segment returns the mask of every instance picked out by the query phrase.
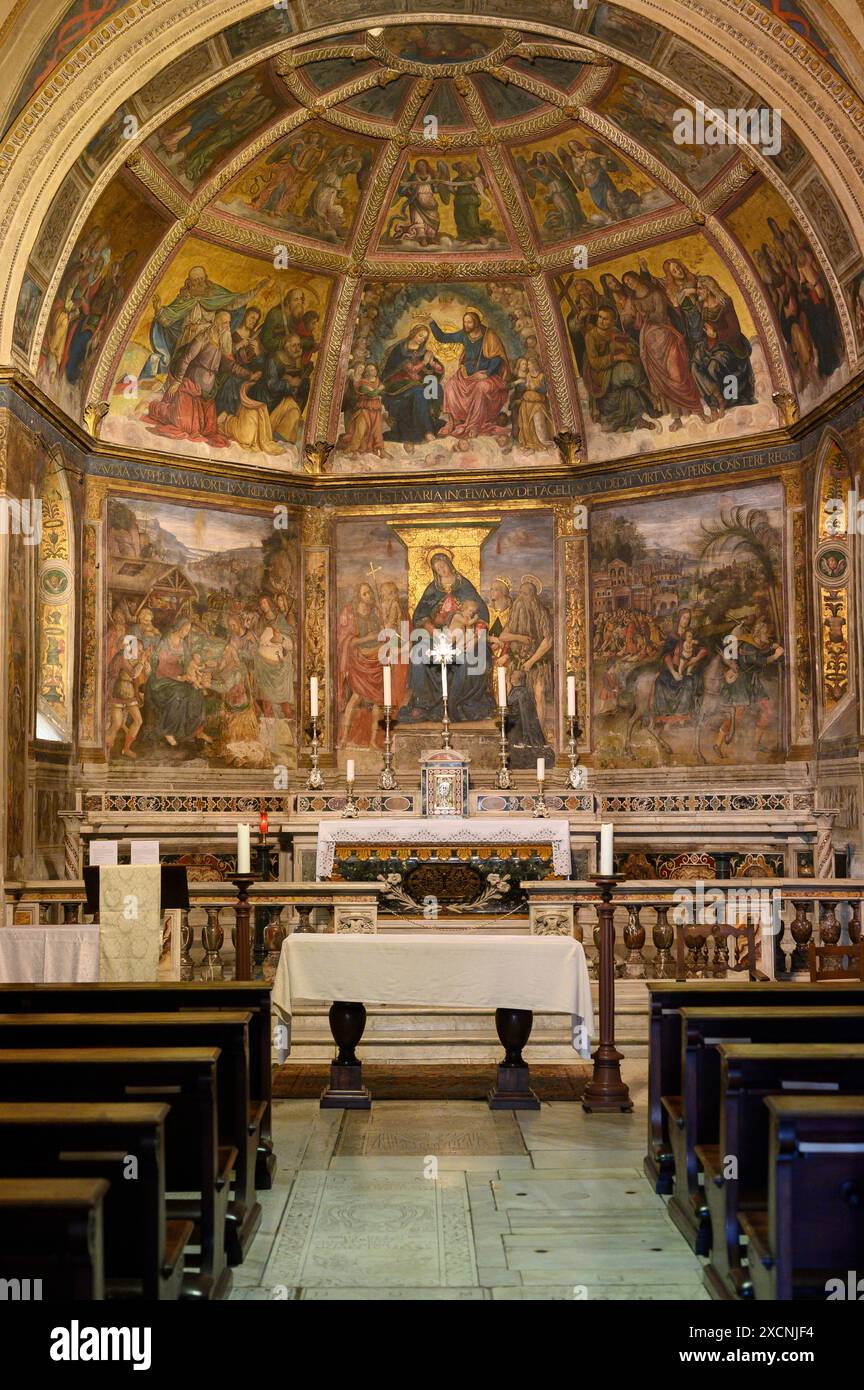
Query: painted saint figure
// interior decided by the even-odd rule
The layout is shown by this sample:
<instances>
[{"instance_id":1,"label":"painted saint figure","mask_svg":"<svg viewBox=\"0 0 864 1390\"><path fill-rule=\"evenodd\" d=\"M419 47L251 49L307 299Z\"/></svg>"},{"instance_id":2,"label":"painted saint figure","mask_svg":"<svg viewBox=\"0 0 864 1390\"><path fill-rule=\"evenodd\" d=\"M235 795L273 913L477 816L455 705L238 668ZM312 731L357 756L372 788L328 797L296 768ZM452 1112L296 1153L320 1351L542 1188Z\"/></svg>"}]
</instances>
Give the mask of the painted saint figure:
<instances>
[{"instance_id":1,"label":"painted saint figure","mask_svg":"<svg viewBox=\"0 0 864 1390\"><path fill-rule=\"evenodd\" d=\"M463 317L462 328L453 332L444 331L433 318L430 322L430 329L437 342L459 344L461 348L458 369L444 385L444 412L448 419L440 434L463 439L484 435L505 437L509 428L498 419L507 404L510 366L504 345L497 333L486 325L477 310L468 310Z\"/></svg>"}]
</instances>

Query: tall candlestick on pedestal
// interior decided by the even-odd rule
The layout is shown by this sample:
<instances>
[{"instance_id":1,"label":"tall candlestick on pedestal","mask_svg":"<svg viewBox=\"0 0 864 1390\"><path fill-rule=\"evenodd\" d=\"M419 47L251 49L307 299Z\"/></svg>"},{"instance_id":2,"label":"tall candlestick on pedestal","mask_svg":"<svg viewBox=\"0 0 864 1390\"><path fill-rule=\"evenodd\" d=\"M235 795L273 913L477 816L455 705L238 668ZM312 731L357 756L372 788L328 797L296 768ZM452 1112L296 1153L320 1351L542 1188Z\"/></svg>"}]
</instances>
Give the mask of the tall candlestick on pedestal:
<instances>
[{"instance_id":1,"label":"tall candlestick on pedestal","mask_svg":"<svg viewBox=\"0 0 864 1390\"><path fill-rule=\"evenodd\" d=\"M250 930L250 904L248 896L249 889L255 877L247 870L238 872L232 879L238 891L238 899L235 908L235 979L248 981L252 979Z\"/></svg>"},{"instance_id":2,"label":"tall candlestick on pedestal","mask_svg":"<svg viewBox=\"0 0 864 1390\"><path fill-rule=\"evenodd\" d=\"M392 768L392 748L391 721L392 707L390 703L385 703L384 710L384 765L378 779L378 785L380 789L389 791L397 788L396 776ZM389 668L385 668L385 674L389 674Z\"/></svg>"},{"instance_id":3,"label":"tall candlestick on pedestal","mask_svg":"<svg viewBox=\"0 0 864 1390\"><path fill-rule=\"evenodd\" d=\"M612 894L617 882L613 875L590 875L601 891L601 901L597 908L599 923L599 1011L600 1042L593 1056L594 1069L592 1077L583 1094L582 1107L586 1112L601 1111L631 1111L633 1107L627 1086L622 1079L620 1069L622 1055L616 1048L614 1035L615 1017L614 907L612 903Z\"/></svg>"},{"instance_id":4,"label":"tall candlestick on pedestal","mask_svg":"<svg viewBox=\"0 0 864 1390\"><path fill-rule=\"evenodd\" d=\"M311 766L306 785L308 790L322 790L324 786L323 776L318 765L319 740L318 733L318 719L317 713L312 716L311 725L312 732L311 745Z\"/></svg>"},{"instance_id":5,"label":"tall candlestick on pedestal","mask_svg":"<svg viewBox=\"0 0 864 1390\"><path fill-rule=\"evenodd\" d=\"M571 787L575 789L583 786L585 781L585 771L578 764L578 754L577 741L581 731L577 722L576 689L576 679L574 675L567 675L567 698L568 751L569 769L568 780Z\"/></svg>"},{"instance_id":6,"label":"tall candlestick on pedestal","mask_svg":"<svg viewBox=\"0 0 864 1390\"><path fill-rule=\"evenodd\" d=\"M506 691L504 700L501 699L501 679L504 675L503 668L499 668L499 705L498 709L500 746L499 752L500 764L496 776L496 788L507 791L511 786L511 779L508 764L508 751L506 731Z\"/></svg>"},{"instance_id":7,"label":"tall candlestick on pedestal","mask_svg":"<svg viewBox=\"0 0 864 1390\"><path fill-rule=\"evenodd\" d=\"M442 680L442 697L443 707L442 730L442 749L450 751L451 747L450 736L450 724L448 708L448 692L447 669L446 660L442 658L441 664Z\"/></svg>"}]
</instances>

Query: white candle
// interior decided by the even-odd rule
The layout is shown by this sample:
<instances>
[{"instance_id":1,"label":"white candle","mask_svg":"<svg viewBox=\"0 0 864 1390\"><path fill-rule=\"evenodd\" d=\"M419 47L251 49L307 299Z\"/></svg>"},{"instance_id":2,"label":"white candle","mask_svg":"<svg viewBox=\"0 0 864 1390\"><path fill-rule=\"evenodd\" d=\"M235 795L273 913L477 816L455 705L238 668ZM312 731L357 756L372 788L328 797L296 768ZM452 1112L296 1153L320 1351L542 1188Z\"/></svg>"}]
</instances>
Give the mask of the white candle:
<instances>
[{"instance_id":1,"label":"white candle","mask_svg":"<svg viewBox=\"0 0 864 1390\"><path fill-rule=\"evenodd\" d=\"M611 877L613 873L613 844L614 828L612 823L602 823L600 834L600 874Z\"/></svg>"},{"instance_id":2,"label":"white candle","mask_svg":"<svg viewBox=\"0 0 864 1390\"><path fill-rule=\"evenodd\" d=\"M389 664L383 665L383 684L384 704L389 707L392 706L392 674Z\"/></svg>"},{"instance_id":3,"label":"white candle","mask_svg":"<svg viewBox=\"0 0 864 1390\"><path fill-rule=\"evenodd\" d=\"M237 831L237 874L245 874L251 872L250 852L251 838L251 831L248 824L238 824Z\"/></svg>"},{"instance_id":4,"label":"white candle","mask_svg":"<svg viewBox=\"0 0 864 1390\"><path fill-rule=\"evenodd\" d=\"M542 782L545 778L545 758L537 758L536 773L538 782Z\"/></svg>"},{"instance_id":5,"label":"white candle","mask_svg":"<svg viewBox=\"0 0 864 1390\"><path fill-rule=\"evenodd\" d=\"M442 677L442 697L446 699L448 694L447 675L447 667L446 663L442 661L441 665Z\"/></svg>"},{"instance_id":6,"label":"white candle","mask_svg":"<svg viewBox=\"0 0 864 1390\"><path fill-rule=\"evenodd\" d=\"M506 676L505 669L500 665L497 670L497 680L498 702L499 707L505 708L507 703L506 688Z\"/></svg>"},{"instance_id":7,"label":"white candle","mask_svg":"<svg viewBox=\"0 0 864 1390\"><path fill-rule=\"evenodd\" d=\"M318 678L315 676L310 676L310 713L313 718L317 718L319 712L318 695Z\"/></svg>"},{"instance_id":8,"label":"white candle","mask_svg":"<svg viewBox=\"0 0 864 1390\"><path fill-rule=\"evenodd\" d=\"M568 675L567 680L567 714L568 718L576 716L576 684L574 675Z\"/></svg>"},{"instance_id":9,"label":"white candle","mask_svg":"<svg viewBox=\"0 0 864 1390\"><path fill-rule=\"evenodd\" d=\"M346 781L349 783L353 783L355 774L355 761L352 759L348 759L346 765Z\"/></svg>"}]
</instances>

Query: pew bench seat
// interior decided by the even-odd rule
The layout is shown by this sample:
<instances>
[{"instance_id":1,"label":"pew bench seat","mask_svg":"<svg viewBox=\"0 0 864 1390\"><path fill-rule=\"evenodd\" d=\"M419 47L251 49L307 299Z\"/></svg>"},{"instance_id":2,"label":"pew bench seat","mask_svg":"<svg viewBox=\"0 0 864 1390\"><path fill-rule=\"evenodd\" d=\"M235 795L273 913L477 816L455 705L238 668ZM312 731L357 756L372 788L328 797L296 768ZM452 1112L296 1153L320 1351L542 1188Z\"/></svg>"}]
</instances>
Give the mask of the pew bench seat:
<instances>
[{"instance_id":1,"label":"pew bench seat","mask_svg":"<svg viewBox=\"0 0 864 1390\"><path fill-rule=\"evenodd\" d=\"M6 1280L7 1293L18 1299L56 1302L79 1301L102 1301L105 1297L103 1233L103 1205L110 1184L103 1178L0 1178L0 1279Z\"/></svg>"},{"instance_id":2,"label":"pew bench seat","mask_svg":"<svg viewBox=\"0 0 864 1390\"><path fill-rule=\"evenodd\" d=\"M185 1250L193 1235L193 1222L166 1218L164 1125L170 1107L159 1103L0 1102L0 1177L103 1178L109 1185L105 1198L104 1244L105 1248L106 1293L113 1297L171 1301L179 1298L183 1279Z\"/></svg>"}]
</instances>

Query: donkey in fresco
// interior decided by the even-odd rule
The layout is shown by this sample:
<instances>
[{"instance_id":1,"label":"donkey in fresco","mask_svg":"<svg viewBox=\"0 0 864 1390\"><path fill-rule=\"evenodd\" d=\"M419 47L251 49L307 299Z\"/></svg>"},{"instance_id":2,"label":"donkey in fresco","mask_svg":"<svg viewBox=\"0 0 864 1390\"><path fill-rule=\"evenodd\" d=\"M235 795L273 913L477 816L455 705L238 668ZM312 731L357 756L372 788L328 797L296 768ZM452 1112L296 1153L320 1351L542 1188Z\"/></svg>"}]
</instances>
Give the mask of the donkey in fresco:
<instances>
[{"instance_id":1,"label":"donkey in fresco","mask_svg":"<svg viewBox=\"0 0 864 1390\"><path fill-rule=\"evenodd\" d=\"M694 731L694 752L700 764L708 763L702 748L703 732L707 726L718 726L728 711L722 700L722 693L726 680L727 666L721 653L717 652L710 656L702 669L702 687L691 721ZM624 746L624 753L634 756L633 736L637 729L644 729L652 736L667 760L671 760L674 751L658 728L655 712L655 687L659 672L651 669L643 669L636 676L625 699L633 705L627 721Z\"/></svg>"}]
</instances>

